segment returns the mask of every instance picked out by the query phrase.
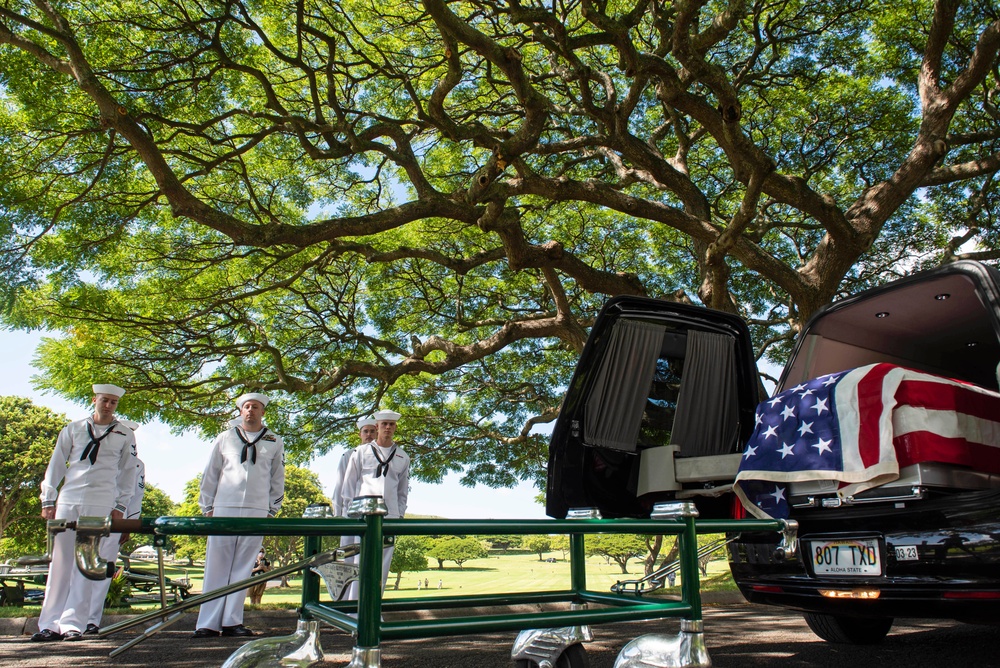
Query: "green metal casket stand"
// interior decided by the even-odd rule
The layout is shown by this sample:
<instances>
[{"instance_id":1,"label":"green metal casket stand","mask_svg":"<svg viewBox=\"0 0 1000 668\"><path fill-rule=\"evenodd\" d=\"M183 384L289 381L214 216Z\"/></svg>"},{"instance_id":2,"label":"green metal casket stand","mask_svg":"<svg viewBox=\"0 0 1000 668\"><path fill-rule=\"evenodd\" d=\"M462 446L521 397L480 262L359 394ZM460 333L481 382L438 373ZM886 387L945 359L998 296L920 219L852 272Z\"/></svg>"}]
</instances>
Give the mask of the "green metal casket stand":
<instances>
[{"instance_id":1,"label":"green metal casket stand","mask_svg":"<svg viewBox=\"0 0 1000 668\"><path fill-rule=\"evenodd\" d=\"M702 618L696 534L750 531L783 531L785 557L794 557L794 527L787 522L762 520L706 520L697 522L693 502L675 502L657 506L650 519L480 520L440 520L384 519L384 506L378 497L367 497L352 504L352 514L360 514L358 519L311 518L293 519L166 517L143 521L143 529L162 535L305 535L305 560L323 553L322 540L324 536L361 535L358 601L320 602L320 576L306 568L303 577L299 635L319 620L353 635L357 638L349 668L377 668L381 665L379 649L382 641L529 629L553 629L601 623L674 617L682 619L679 636L653 635L634 640L621 651L615 668L633 668L711 665L702 637ZM396 599L383 602L381 594L382 545L385 538L406 535L520 534L527 535L557 533L570 534L571 580L569 590L477 596ZM679 535L682 600L653 600L636 593L613 593L588 590L586 583L584 535L601 533ZM479 607L504 608L522 604L568 604L568 609L529 613L512 612L383 622L382 613ZM555 667L558 657L546 658L519 660L519 666ZM272 665L310 665L312 657L293 658L276 657ZM237 662L236 653L225 666L251 665ZM247 644L266 643L274 639L260 639ZM257 656L253 665L268 665ZM576 515L593 516L587 509Z\"/></svg>"}]
</instances>

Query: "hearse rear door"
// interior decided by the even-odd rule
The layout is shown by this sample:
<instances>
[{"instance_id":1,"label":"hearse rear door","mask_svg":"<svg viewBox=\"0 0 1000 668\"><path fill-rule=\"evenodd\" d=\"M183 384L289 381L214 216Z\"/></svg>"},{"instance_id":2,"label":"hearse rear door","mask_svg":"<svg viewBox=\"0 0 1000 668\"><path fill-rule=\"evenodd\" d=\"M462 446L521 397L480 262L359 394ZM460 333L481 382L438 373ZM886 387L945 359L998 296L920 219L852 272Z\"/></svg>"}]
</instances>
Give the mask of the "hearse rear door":
<instances>
[{"instance_id":1,"label":"hearse rear door","mask_svg":"<svg viewBox=\"0 0 1000 668\"><path fill-rule=\"evenodd\" d=\"M747 324L737 316L701 307L639 297L617 297L608 301L598 316L569 387L551 439L547 487L547 514L560 519L572 508L597 508L603 517L646 517L655 502L684 498L694 499L703 516L729 517L732 485L744 445L754 428L754 413L758 398L756 368Z\"/></svg>"}]
</instances>

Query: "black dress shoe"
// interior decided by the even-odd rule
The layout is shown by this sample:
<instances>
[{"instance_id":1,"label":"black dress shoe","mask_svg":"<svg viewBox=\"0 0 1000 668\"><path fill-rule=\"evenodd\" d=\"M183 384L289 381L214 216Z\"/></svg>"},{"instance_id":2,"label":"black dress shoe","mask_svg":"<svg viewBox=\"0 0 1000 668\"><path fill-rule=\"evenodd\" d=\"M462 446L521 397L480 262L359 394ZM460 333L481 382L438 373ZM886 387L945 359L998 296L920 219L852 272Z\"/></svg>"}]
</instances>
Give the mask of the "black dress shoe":
<instances>
[{"instance_id":1,"label":"black dress shoe","mask_svg":"<svg viewBox=\"0 0 1000 668\"><path fill-rule=\"evenodd\" d=\"M99 632L99 628L96 624L89 623L82 635L97 635Z\"/></svg>"},{"instance_id":2,"label":"black dress shoe","mask_svg":"<svg viewBox=\"0 0 1000 668\"><path fill-rule=\"evenodd\" d=\"M253 631L241 624L234 626L223 626L221 634L223 636L233 636L246 637L255 635Z\"/></svg>"},{"instance_id":3,"label":"black dress shoe","mask_svg":"<svg viewBox=\"0 0 1000 668\"><path fill-rule=\"evenodd\" d=\"M212 629L204 628L199 628L194 631L191 637L194 638L205 638L216 637L220 635L220 632Z\"/></svg>"},{"instance_id":4,"label":"black dress shoe","mask_svg":"<svg viewBox=\"0 0 1000 668\"><path fill-rule=\"evenodd\" d=\"M79 641L83 640L82 632L74 630L70 630L63 634L63 641Z\"/></svg>"},{"instance_id":5,"label":"black dress shoe","mask_svg":"<svg viewBox=\"0 0 1000 668\"><path fill-rule=\"evenodd\" d=\"M49 629L44 629L31 636L31 641L37 642L62 640L63 636Z\"/></svg>"}]
</instances>

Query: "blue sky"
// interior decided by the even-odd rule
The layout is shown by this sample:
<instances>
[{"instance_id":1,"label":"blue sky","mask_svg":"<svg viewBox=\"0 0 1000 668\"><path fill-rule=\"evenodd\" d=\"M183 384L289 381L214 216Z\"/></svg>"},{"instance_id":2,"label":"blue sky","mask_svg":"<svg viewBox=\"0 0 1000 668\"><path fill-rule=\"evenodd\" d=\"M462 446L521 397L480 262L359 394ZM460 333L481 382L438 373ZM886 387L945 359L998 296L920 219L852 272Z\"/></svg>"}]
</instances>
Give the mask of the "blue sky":
<instances>
[{"instance_id":1,"label":"blue sky","mask_svg":"<svg viewBox=\"0 0 1000 668\"><path fill-rule=\"evenodd\" d=\"M529 484L525 483L513 489L470 488L459 485L459 475L450 475L440 484L433 485L412 480L407 514L431 515L455 519L493 518L514 519L545 519L544 508L533 500L538 492ZM184 484L202 471L211 444L192 431L179 436L171 434L168 427L160 423L142 424L137 433L137 442L140 456L146 465L146 479L177 501L182 500ZM35 349L41 338L40 334L0 330L0 349L4 352L0 366L0 395L29 397L35 403L67 416L69 420L81 419L88 414L88 407L70 402L58 396L42 394L32 387L31 377L40 372L31 365ZM326 455L313 460L308 467L318 474L327 495L332 491L334 471L342 450L334 449ZM405 421L401 421L399 428L405 431ZM128 394L121 401L127 403Z\"/></svg>"}]
</instances>

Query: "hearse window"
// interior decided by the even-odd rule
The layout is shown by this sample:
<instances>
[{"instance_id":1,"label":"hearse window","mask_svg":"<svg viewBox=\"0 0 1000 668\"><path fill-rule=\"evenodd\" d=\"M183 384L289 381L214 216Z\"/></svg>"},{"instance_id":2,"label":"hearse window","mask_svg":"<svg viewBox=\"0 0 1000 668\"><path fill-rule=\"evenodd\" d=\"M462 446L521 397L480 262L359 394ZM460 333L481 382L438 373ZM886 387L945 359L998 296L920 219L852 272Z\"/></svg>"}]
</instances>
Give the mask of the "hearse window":
<instances>
[{"instance_id":1,"label":"hearse window","mask_svg":"<svg viewBox=\"0 0 1000 668\"><path fill-rule=\"evenodd\" d=\"M587 401L584 440L585 444L630 452L673 443L681 446L680 456L699 456L730 453L738 430L738 414L734 340L730 336L696 330L673 330L657 324L623 319L614 324L593 388Z\"/></svg>"},{"instance_id":2,"label":"hearse window","mask_svg":"<svg viewBox=\"0 0 1000 668\"><path fill-rule=\"evenodd\" d=\"M587 444L628 451L635 451L641 420L650 392L650 387L661 347L665 328L661 325L646 322L622 319L615 322L596 378L588 400L585 421L585 440Z\"/></svg>"},{"instance_id":3,"label":"hearse window","mask_svg":"<svg viewBox=\"0 0 1000 668\"><path fill-rule=\"evenodd\" d=\"M735 342L732 337L722 334L698 331L690 331L685 354L685 374L680 390L670 443L680 445L679 456L706 456L732 453L739 427Z\"/></svg>"},{"instance_id":4,"label":"hearse window","mask_svg":"<svg viewBox=\"0 0 1000 668\"><path fill-rule=\"evenodd\" d=\"M674 355L668 350L661 351L661 356L657 359L655 371L645 410L642 416L638 444L639 449L667 444L669 443L675 417L684 364L683 347ZM686 341L687 336L677 335L683 345Z\"/></svg>"}]
</instances>

